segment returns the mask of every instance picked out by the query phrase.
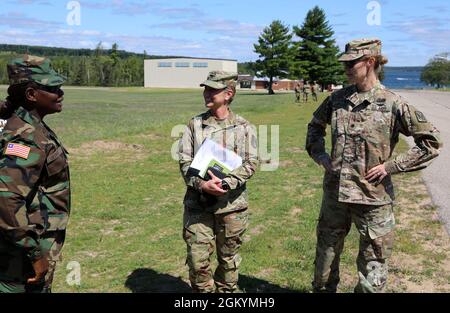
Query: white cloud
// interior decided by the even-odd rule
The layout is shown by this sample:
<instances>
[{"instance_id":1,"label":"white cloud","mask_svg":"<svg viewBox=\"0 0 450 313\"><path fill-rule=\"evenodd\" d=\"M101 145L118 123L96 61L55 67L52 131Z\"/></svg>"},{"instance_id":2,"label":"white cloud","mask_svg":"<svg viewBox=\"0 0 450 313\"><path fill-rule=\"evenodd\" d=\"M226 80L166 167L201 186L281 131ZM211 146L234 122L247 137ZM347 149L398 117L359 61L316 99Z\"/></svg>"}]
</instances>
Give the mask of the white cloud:
<instances>
[{"instance_id":1,"label":"white cloud","mask_svg":"<svg viewBox=\"0 0 450 313\"><path fill-rule=\"evenodd\" d=\"M10 0L9 3L15 5L30 5L34 4L41 5L53 5L47 1L37 0Z\"/></svg>"},{"instance_id":2,"label":"white cloud","mask_svg":"<svg viewBox=\"0 0 450 313\"><path fill-rule=\"evenodd\" d=\"M429 48L436 51L439 50L448 50L450 46L450 18L446 17L435 17L424 16L420 17L414 17L404 21L392 22L388 24L388 29L400 32L404 35L411 41Z\"/></svg>"},{"instance_id":3,"label":"white cloud","mask_svg":"<svg viewBox=\"0 0 450 313\"><path fill-rule=\"evenodd\" d=\"M233 20L219 19L195 19L190 20L186 20L179 22L175 22L155 24L151 25L152 28L170 29L191 30L199 31L209 33L219 34L225 36L251 37L255 39L259 36L264 27L249 23L244 23L237 21Z\"/></svg>"},{"instance_id":4,"label":"white cloud","mask_svg":"<svg viewBox=\"0 0 450 313\"><path fill-rule=\"evenodd\" d=\"M105 10L109 9L113 14L133 16L151 14L173 19L192 17L199 17L204 15L204 12L194 6L196 5L177 7L171 6L166 3L162 3L158 1L150 0L143 0L130 2L130 1L115 0L111 1L89 1L82 2L82 6L90 9Z\"/></svg>"},{"instance_id":5,"label":"white cloud","mask_svg":"<svg viewBox=\"0 0 450 313\"><path fill-rule=\"evenodd\" d=\"M86 40L82 40L78 41L78 42L80 46L85 48L89 48L93 47L96 43L92 41Z\"/></svg>"},{"instance_id":6,"label":"white cloud","mask_svg":"<svg viewBox=\"0 0 450 313\"><path fill-rule=\"evenodd\" d=\"M30 33L24 30L20 30L12 29L13 30L8 30L2 31L2 34L6 36L21 36L29 34Z\"/></svg>"},{"instance_id":7,"label":"white cloud","mask_svg":"<svg viewBox=\"0 0 450 313\"><path fill-rule=\"evenodd\" d=\"M0 14L0 25L11 27L31 29L37 29L48 28L62 25L62 23L53 21L49 21L35 18L26 16L25 14L18 12L10 12L7 14Z\"/></svg>"}]
</instances>

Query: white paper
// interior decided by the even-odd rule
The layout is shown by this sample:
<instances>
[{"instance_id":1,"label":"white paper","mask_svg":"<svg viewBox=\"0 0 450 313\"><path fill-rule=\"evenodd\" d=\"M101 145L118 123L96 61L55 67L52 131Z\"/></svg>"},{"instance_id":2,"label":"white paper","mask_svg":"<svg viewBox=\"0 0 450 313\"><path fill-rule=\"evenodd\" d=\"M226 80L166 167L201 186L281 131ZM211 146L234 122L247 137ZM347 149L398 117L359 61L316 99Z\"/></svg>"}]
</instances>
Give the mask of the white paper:
<instances>
[{"instance_id":1,"label":"white paper","mask_svg":"<svg viewBox=\"0 0 450 313\"><path fill-rule=\"evenodd\" d=\"M209 164L214 159L218 161L223 165L227 167L229 171L231 171L241 166L242 164L242 158L233 151L227 149L213 141L209 139L205 139L202 145L195 155L190 167L199 171L199 174L202 178L205 175Z\"/></svg>"}]
</instances>

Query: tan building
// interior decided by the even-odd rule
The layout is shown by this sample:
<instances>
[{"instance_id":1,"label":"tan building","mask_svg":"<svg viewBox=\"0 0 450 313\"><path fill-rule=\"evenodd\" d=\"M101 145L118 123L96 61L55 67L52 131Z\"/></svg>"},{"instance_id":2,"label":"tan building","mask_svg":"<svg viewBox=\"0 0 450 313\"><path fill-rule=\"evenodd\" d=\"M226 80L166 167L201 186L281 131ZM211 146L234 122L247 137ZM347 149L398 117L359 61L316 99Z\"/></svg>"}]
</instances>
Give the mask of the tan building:
<instances>
[{"instance_id":1,"label":"tan building","mask_svg":"<svg viewBox=\"0 0 450 313\"><path fill-rule=\"evenodd\" d=\"M200 58L169 58L165 59L147 59L144 63L144 86L147 88L151 87L168 88L200 88L199 84L205 80L209 72L215 70L219 70L237 72L237 60Z\"/></svg>"},{"instance_id":2,"label":"tan building","mask_svg":"<svg viewBox=\"0 0 450 313\"><path fill-rule=\"evenodd\" d=\"M275 91L290 90L295 90L295 85L299 82L295 80L283 79L279 80L275 78L272 85L272 89ZM256 83L256 89L268 89L269 81L267 80L257 80Z\"/></svg>"}]
</instances>

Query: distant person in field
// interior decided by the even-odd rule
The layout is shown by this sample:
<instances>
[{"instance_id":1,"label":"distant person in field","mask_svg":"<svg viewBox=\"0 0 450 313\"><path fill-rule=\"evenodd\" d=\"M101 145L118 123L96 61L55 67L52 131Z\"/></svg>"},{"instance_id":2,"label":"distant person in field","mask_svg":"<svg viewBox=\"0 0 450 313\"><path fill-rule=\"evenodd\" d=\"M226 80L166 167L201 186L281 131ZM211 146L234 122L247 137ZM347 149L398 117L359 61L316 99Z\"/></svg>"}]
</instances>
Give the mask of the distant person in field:
<instances>
[{"instance_id":1,"label":"distant person in field","mask_svg":"<svg viewBox=\"0 0 450 313\"><path fill-rule=\"evenodd\" d=\"M248 121L233 112L230 107L236 92L236 86L237 74L223 71L212 71L200 86L204 87L203 95L207 111L191 119L180 141L179 150L181 172L187 187L184 203L183 237L187 246L187 263L189 267L189 278L193 292L238 292L238 272L242 258L239 253L244 233L248 226L248 197L246 183L253 175L258 165L256 130ZM210 139L242 157L242 165L221 178L208 171L209 177L204 180L190 171L190 166L198 150L206 138ZM218 265L213 274L211 263L211 257L215 250L217 254Z\"/></svg>"},{"instance_id":2,"label":"distant person in field","mask_svg":"<svg viewBox=\"0 0 450 313\"><path fill-rule=\"evenodd\" d=\"M0 292L50 292L56 265L61 255L61 251L65 238L66 228L70 211L70 184L67 152L56 135L43 120L47 115L61 112L64 92L60 89L65 80L53 70L48 59L28 55L11 61L7 66L10 83L7 101L0 106L0 117L8 120L0 136L0 146L1 150L0 161L0 195Z\"/></svg>"},{"instance_id":3,"label":"distant person in field","mask_svg":"<svg viewBox=\"0 0 450 313\"><path fill-rule=\"evenodd\" d=\"M302 93L303 97L303 101L306 103L308 100L308 96L310 91L309 88L308 83L307 81L303 81Z\"/></svg>"},{"instance_id":4,"label":"distant person in field","mask_svg":"<svg viewBox=\"0 0 450 313\"><path fill-rule=\"evenodd\" d=\"M325 169L323 184L323 196L317 229L317 242L314 279L312 285L315 292L336 292L340 280L339 273L340 258L344 245L344 240L349 231L353 221L360 235L359 252L357 259L358 281L354 291L363 293L381 292L385 290L388 273L388 261L392 252L395 222L393 209L394 189L391 175L424 169L438 155L442 144L438 130L428 121L424 114L408 103L402 98L384 87L378 80L378 70L388 61L381 53L381 41L377 39L358 39L347 44L345 52L339 59L344 65L346 74L351 85L333 93L316 110L308 127L306 142L306 148L311 158ZM404 153L393 156L394 149L399 139L400 134L414 138L415 146ZM331 156L326 152L325 141L327 124L331 124Z\"/></svg>"},{"instance_id":5,"label":"distant person in field","mask_svg":"<svg viewBox=\"0 0 450 313\"><path fill-rule=\"evenodd\" d=\"M296 100L295 101L296 103L300 103L301 91L301 87L299 83L296 83L294 91L295 91L295 96Z\"/></svg>"},{"instance_id":6,"label":"distant person in field","mask_svg":"<svg viewBox=\"0 0 450 313\"><path fill-rule=\"evenodd\" d=\"M315 82L311 82L310 85L311 94L314 101L317 102L318 98L317 100L317 87Z\"/></svg>"}]
</instances>

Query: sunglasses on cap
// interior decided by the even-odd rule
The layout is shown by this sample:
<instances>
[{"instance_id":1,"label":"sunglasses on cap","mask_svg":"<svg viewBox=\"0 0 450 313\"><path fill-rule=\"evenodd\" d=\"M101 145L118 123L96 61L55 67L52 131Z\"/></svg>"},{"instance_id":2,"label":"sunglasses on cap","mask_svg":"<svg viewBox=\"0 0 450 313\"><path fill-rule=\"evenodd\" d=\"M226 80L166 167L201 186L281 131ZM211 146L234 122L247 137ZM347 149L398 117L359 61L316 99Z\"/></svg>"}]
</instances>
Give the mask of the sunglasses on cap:
<instances>
[{"instance_id":1,"label":"sunglasses on cap","mask_svg":"<svg viewBox=\"0 0 450 313\"><path fill-rule=\"evenodd\" d=\"M38 89L44 91L45 91L49 93L58 94L61 92L61 85L53 86L47 86L38 84Z\"/></svg>"}]
</instances>

